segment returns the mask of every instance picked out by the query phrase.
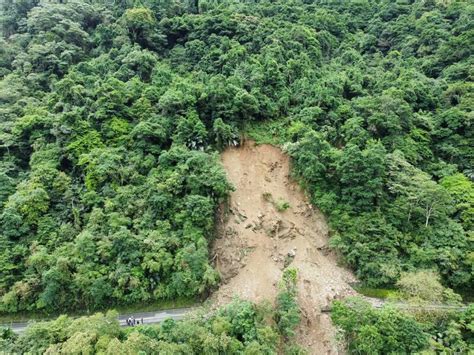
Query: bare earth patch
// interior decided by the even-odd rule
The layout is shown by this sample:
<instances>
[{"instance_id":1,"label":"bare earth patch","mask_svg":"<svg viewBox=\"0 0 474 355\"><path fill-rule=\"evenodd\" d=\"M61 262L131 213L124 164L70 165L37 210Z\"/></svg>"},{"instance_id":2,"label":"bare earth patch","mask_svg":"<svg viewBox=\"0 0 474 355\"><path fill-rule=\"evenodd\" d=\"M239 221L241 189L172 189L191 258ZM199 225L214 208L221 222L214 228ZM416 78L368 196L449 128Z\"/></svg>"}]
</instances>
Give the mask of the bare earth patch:
<instances>
[{"instance_id":1,"label":"bare earth patch","mask_svg":"<svg viewBox=\"0 0 474 355\"><path fill-rule=\"evenodd\" d=\"M283 270L287 265L298 269L299 302L302 313L302 323L298 330L298 343L306 347L313 354L337 354L335 331L327 314L321 313L321 308L327 306L333 299L355 294L349 283L355 281L354 276L348 271L336 264L336 257L327 249L328 235L328 227L322 214L310 205L307 198L297 184L290 179L290 160L280 149L269 145L256 145L248 140L243 146L226 150L222 155L222 161L229 179L236 189L231 195L228 206L222 207L219 233L213 247L213 256L215 264L223 279L223 283L211 298L218 306L227 303L236 295L242 298L258 302L266 299L273 302L278 291L278 284Z\"/></svg>"}]
</instances>

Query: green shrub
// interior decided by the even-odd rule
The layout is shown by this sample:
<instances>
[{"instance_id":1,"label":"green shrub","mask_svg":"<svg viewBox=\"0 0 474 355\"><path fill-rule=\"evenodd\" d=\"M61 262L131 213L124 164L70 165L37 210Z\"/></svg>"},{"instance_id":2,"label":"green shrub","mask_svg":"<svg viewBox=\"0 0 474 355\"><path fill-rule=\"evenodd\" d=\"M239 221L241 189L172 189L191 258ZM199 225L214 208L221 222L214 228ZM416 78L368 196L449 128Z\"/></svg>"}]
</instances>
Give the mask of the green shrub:
<instances>
[{"instance_id":1,"label":"green shrub","mask_svg":"<svg viewBox=\"0 0 474 355\"><path fill-rule=\"evenodd\" d=\"M278 212L283 212L290 208L290 204L286 201L282 199L278 199L274 204Z\"/></svg>"},{"instance_id":2,"label":"green shrub","mask_svg":"<svg viewBox=\"0 0 474 355\"><path fill-rule=\"evenodd\" d=\"M409 354L415 353L428 348L428 336L423 329L423 325L419 323L411 317L395 309L389 307L385 307L381 309L374 309L369 303L356 298L353 298L342 301L333 301L331 317L334 323L343 330L343 334L351 353L376 354L404 353Z\"/></svg>"}]
</instances>

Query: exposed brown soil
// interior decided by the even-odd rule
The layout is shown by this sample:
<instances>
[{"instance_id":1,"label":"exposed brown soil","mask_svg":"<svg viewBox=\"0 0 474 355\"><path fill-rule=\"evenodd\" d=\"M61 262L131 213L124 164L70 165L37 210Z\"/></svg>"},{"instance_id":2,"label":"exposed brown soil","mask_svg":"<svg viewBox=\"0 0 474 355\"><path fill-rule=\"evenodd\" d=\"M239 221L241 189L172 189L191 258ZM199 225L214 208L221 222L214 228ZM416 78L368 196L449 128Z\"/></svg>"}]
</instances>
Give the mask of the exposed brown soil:
<instances>
[{"instance_id":1,"label":"exposed brown soil","mask_svg":"<svg viewBox=\"0 0 474 355\"><path fill-rule=\"evenodd\" d=\"M220 232L213 247L213 253L215 264L223 279L223 284L212 297L216 305L220 305L228 302L236 295L242 298L258 302L266 299L273 302L278 291L278 284L283 270L287 265L298 269L299 302L303 317L298 332L298 343L306 347L313 354L337 354L335 331L327 314L321 313L321 308L328 306L333 299L355 294L349 283L355 281L353 275L348 271L337 265L336 258L327 248L328 236L328 228L323 215L309 204L307 198L297 184L290 179L290 160L279 148L268 145L256 145L248 140L243 146L226 150L222 155L222 162L235 189L227 206L222 208ZM277 206L282 206L284 201L290 205L286 210L279 212Z\"/></svg>"}]
</instances>

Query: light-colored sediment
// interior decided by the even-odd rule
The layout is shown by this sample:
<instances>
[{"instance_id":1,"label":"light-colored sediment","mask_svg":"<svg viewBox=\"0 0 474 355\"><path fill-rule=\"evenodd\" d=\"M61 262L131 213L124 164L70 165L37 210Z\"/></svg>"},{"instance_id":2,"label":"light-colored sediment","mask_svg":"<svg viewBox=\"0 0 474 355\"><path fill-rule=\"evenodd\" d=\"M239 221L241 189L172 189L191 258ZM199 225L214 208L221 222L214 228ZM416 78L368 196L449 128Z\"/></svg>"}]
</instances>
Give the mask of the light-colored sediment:
<instances>
[{"instance_id":1,"label":"light-colored sediment","mask_svg":"<svg viewBox=\"0 0 474 355\"><path fill-rule=\"evenodd\" d=\"M290 159L279 148L269 145L256 145L248 140L243 146L227 149L222 155L222 161L229 179L235 187L225 211L221 215L221 225L212 252L215 264L223 279L223 284L212 297L216 305L228 303L234 295L257 302L265 300L274 301L283 269L288 265L298 269L299 304L302 312L302 321L298 330L297 341L313 354L337 354L335 330L327 314L321 313L321 308L328 306L333 299L355 294L349 283L355 281L353 275L347 270L337 265L336 256L327 249L328 237L328 227L324 217L317 209L312 208L302 190L290 177ZM277 211L276 204L283 201L289 203L290 207L282 212Z\"/></svg>"}]
</instances>

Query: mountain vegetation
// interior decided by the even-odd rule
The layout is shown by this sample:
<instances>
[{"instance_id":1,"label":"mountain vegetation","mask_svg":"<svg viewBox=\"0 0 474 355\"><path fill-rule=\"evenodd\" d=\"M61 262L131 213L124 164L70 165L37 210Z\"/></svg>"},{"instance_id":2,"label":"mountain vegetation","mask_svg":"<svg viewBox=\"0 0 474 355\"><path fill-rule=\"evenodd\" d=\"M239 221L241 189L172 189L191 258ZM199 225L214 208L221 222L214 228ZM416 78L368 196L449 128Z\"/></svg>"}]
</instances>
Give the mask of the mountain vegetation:
<instances>
[{"instance_id":1,"label":"mountain vegetation","mask_svg":"<svg viewBox=\"0 0 474 355\"><path fill-rule=\"evenodd\" d=\"M197 314L193 317L179 322L169 319L158 325L142 325L131 327L120 327L116 312L98 313L92 316L76 318L61 315L55 321L31 323L24 333L18 335L7 328L0 328L0 347L4 353L27 354L152 354L174 355L179 354L277 354L277 350L281 349L287 354L302 355L306 353L293 341L295 327L299 324L299 309L296 300L296 270L288 269L283 273L277 305L273 307L268 303L257 304L237 299L215 311Z\"/></svg>"},{"instance_id":2,"label":"mountain vegetation","mask_svg":"<svg viewBox=\"0 0 474 355\"><path fill-rule=\"evenodd\" d=\"M362 0L340 1L306 0L50 0L4 0L0 5L0 312L102 309L115 305L203 295L219 283L219 275L211 266L208 249L213 237L215 210L232 189L219 162L218 152L248 134L258 141L281 144L292 157L295 175L305 187L313 203L327 215L333 232L331 244L364 283L371 287L396 287L408 273L425 272L445 287L457 290L474 290L474 127L473 123L474 5L469 0ZM361 337L378 337L372 330L392 313L374 313L349 327L357 351L391 352L394 348L379 348L379 337L373 349L359 348ZM289 293L279 299L278 330L296 322ZM132 342L144 337L175 342L166 323L157 330L141 330ZM408 353L427 345L422 335L403 345ZM414 322L394 316L394 321L418 333ZM117 328L111 336L127 342L130 338ZM232 320L219 320L225 329Z\"/></svg>"},{"instance_id":3,"label":"mountain vegetation","mask_svg":"<svg viewBox=\"0 0 474 355\"><path fill-rule=\"evenodd\" d=\"M423 314L424 320L420 319L421 313L416 318L391 306L375 309L365 302L359 299L345 299L347 300L334 302L332 317L335 324L339 326L348 345L349 352L356 354L411 354L415 353L438 354L470 354L474 349L473 327L474 323L474 306L472 305L464 311L459 312L431 314L430 321L426 319L426 313Z\"/></svg>"}]
</instances>

